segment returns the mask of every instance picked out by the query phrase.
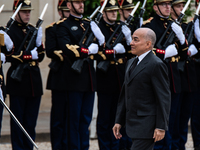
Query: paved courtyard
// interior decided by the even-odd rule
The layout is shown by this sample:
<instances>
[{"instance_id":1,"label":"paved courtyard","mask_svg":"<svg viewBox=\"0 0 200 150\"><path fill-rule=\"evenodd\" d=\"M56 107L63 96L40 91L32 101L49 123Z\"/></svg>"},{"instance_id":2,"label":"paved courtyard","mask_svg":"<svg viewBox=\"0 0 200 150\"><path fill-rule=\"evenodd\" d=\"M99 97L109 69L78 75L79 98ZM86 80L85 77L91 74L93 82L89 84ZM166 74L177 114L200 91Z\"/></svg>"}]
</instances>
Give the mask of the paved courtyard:
<instances>
[{"instance_id":1,"label":"paved courtyard","mask_svg":"<svg viewBox=\"0 0 200 150\"><path fill-rule=\"evenodd\" d=\"M36 138L36 144L38 145L39 149L40 150L51 150L51 145L49 141L50 141L49 132L49 113L40 113L38 119L36 130L37 133ZM10 137L10 127L9 125L10 119L9 115L4 115L2 125L2 138L0 138L0 150L11 150ZM194 150L193 148L193 144L191 134L190 132L188 135L188 141L186 144L187 149L185 150ZM88 150L99 150L97 141L95 138L94 140L90 140L90 149ZM36 150L35 148L34 150Z\"/></svg>"}]
</instances>

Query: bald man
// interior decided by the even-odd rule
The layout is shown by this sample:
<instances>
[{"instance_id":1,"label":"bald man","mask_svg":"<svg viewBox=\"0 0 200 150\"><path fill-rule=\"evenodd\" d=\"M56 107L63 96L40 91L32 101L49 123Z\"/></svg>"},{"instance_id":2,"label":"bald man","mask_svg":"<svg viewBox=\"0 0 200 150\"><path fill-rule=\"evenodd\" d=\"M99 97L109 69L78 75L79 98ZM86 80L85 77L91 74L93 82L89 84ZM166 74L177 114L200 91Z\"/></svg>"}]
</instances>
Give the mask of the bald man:
<instances>
[{"instance_id":1,"label":"bald man","mask_svg":"<svg viewBox=\"0 0 200 150\"><path fill-rule=\"evenodd\" d=\"M136 55L136 58L130 59L127 63L126 70L125 79L122 90L120 96L117 109L115 124L113 128L113 132L116 138L119 139L122 137L120 133L120 128L125 125L127 135L131 138L133 142L131 150L152 150L155 142L160 140L164 138L165 132L168 128L168 124L171 99L167 67L159 58L152 53L152 49L154 46L156 40L156 36L154 32L150 29L146 28L140 28L133 33L131 45L132 54Z\"/></svg>"}]
</instances>

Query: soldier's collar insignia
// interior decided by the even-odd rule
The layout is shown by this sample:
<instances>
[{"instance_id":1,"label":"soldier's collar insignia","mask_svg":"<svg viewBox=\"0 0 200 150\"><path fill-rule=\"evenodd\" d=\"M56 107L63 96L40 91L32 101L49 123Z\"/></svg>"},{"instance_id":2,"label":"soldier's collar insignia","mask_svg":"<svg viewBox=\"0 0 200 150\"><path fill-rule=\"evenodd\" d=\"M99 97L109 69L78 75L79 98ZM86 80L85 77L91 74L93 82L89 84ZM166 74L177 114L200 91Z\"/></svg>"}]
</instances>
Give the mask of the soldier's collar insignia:
<instances>
[{"instance_id":1,"label":"soldier's collar insignia","mask_svg":"<svg viewBox=\"0 0 200 150\"><path fill-rule=\"evenodd\" d=\"M78 27L77 26L73 26L72 25L71 30L74 31L78 30Z\"/></svg>"},{"instance_id":2,"label":"soldier's collar insignia","mask_svg":"<svg viewBox=\"0 0 200 150\"><path fill-rule=\"evenodd\" d=\"M24 3L28 5L30 5L31 1L29 0L25 0Z\"/></svg>"},{"instance_id":3,"label":"soldier's collar insignia","mask_svg":"<svg viewBox=\"0 0 200 150\"><path fill-rule=\"evenodd\" d=\"M109 3L114 6L116 3L116 1L114 0L110 0L110 2Z\"/></svg>"},{"instance_id":4,"label":"soldier's collar insignia","mask_svg":"<svg viewBox=\"0 0 200 150\"><path fill-rule=\"evenodd\" d=\"M128 1L131 5L133 1L131 0L127 0L127 3Z\"/></svg>"},{"instance_id":5,"label":"soldier's collar insignia","mask_svg":"<svg viewBox=\"0 0 200 150\"><path fill-rule=\"evenodd\" d=\"M80 19L78 18L73 18L77 21L80 21Z\"/></svg>"}]
</instances>

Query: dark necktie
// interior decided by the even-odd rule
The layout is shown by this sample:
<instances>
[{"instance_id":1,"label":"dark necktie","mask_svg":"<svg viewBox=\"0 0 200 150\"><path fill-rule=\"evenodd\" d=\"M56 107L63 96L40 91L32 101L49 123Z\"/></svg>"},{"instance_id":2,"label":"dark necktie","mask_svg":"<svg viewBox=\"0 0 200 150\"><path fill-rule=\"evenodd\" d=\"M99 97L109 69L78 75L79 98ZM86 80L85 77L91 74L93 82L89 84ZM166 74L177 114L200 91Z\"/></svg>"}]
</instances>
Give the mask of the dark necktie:
<instances>
[{"instance_id":1,"label":"dark necktie","mask_svg":"<svg viewBox=\"0 0 200 150\"><path fill-rule=\"evenodd\" d=\"M133 61L133 62L131 66L130 65L129 73L129 77L135 68L139 60L138 57Z\"/></svg>"}]
</instances>

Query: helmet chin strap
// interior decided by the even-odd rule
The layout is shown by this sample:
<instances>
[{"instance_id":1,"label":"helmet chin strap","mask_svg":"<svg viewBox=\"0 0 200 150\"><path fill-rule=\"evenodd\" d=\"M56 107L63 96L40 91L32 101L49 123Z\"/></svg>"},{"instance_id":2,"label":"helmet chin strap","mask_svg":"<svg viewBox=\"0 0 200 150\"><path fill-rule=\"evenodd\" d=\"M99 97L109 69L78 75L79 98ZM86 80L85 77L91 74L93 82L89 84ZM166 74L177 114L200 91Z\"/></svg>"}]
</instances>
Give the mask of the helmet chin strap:
<instances>
[{"instance_id":1,"label":"helmet chin strap","mask_svg":"<svg viewBox=\"0 0 200 150\"><path fill-rule=\"evenodd\" d=\"M122 8L122 13L125 20L127 20L127 19L124 14L124 10Z\"/></svg>"},{"instance_id":2,"label":"helmet chin strap","mask_svg":"<svg viewBox=\"0 0 200 150\"><path fill-rule=\"evenodd\" d=\"M18 15L20 20L23 25L26 25L28 23L24 23L18 11Z\"/></svg>"},{"instance_id":3,"label":"helmet chin strap","mask_svg":"<svg viewBox=\"0 0 200 150\"><path fill-rule=\"evenodd\" d=\"M112 21L108 18L106 10L105 12L107 20L111 23Z\"/></svg>"},{"instance_id":4,"label":"helmet chin strap","mask_svg":"<svg viewBox=\"0 0 200 150\"><path fill-rule=\"evenodd\" d=\"M172 7L172 8L176 16L179 17L173 6Z\"/></svg>"},{"instance_id":5,"label":"helmet chin strap","mask_svg":"<svg viewBox=\"0 0 200 150\"><path fill-rule=\"evenodd\" d=\"M80 13L78 13L74 6L72 1L71 0L71 4L74 10L77 15L83 15Z\"/></svg>"},{"instance_id":6,"label":"helmet chin strap","mask_svg":"<svg viewBox=\"0 0 200 150\"><path fill-rule=\"evenodd\" d=\"M164 17L164 16L160 10L159 6L157 5L159 4L156 4L161 15Z\"/></svg>"}]
</instances>

